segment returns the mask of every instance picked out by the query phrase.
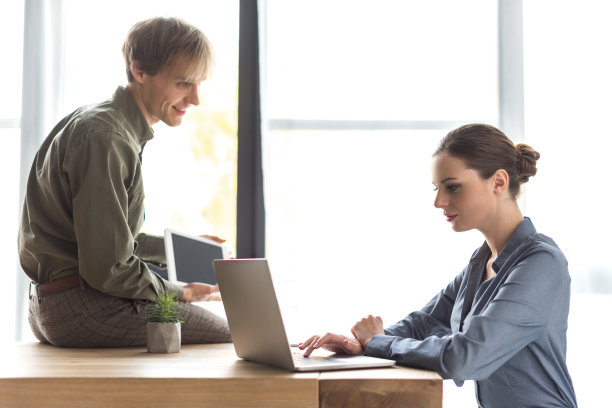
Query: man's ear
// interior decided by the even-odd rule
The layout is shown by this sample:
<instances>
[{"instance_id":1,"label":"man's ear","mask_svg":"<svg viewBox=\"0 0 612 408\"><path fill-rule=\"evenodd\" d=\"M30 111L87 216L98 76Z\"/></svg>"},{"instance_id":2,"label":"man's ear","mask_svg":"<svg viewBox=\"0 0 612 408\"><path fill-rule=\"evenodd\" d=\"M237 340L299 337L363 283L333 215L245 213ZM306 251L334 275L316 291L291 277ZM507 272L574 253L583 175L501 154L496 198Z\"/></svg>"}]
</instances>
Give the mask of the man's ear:
<instances>
[{"instance_id":1,"label":"man's ear","mask_svg":"<svg viewBox=\"0 0 612 408\"><path fill-rule=\"evenodd\" d=\"M493 190L495 194L500 194L507 190L509 186L509 176L507 172L503 169L498 169L491 178L493 182Z\"/></svg>"},{"instance_id":2,"label":"man's ear","mask_svg":"<svg viewBox=\"0 0 612 408\"><path fill-rule=\"evenodd\" d=\"M132 61L131 66L131 72L136 82L141 83L143 83L146 72L141 69L140 68L140 64L136 61Z\"/></svg>"}]
</instances>

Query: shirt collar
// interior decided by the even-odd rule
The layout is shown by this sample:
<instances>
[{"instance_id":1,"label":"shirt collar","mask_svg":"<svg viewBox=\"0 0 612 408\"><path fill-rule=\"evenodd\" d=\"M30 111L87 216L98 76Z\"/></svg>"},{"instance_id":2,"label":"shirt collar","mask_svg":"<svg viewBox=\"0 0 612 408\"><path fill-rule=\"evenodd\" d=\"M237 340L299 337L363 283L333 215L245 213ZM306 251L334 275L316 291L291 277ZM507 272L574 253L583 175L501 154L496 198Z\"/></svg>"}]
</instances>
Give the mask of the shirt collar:
<instances>
[{"instance_id":1,"label":"shirt collar","mask_svg":"<svg viewBox=\"0 0 612 408\"><path fill-rule=\"evenodd\" d=\"M498 255L492 266L495 272L497 273L511 255L531 236L537 232L533 224L529 218L525 217L523 221L519 224L502 250Z\"/></svg>"},{"instance_id":2,"label":"shirt collar","mask_svg":"<svg viewBox=\"0 0 612 408\"><path fill-rule=\"evenodd\" d=\"M519 224L510 237L506 244L498 255L492 266L497 274L506 261L525 241L528 237L533 235L537 232L532 222L528 217L524 217L524 220ZM486 241L485 241L481 247L473 257L473 261L485 261L489 258L491 251Z\"/></svg>"},{"instance_id":3,"label":"shirt collar","mask_svg":"<svg viewBox=\"0 0 612 408\"><path fill-rule=\"evenodd\" d=\"M154 137L153 129L148 124L143 114L138 106L131 96L124 87L119 86L116 90L113 96L113 101L119 105L127 120L133 128L134 133L136 137L135 138L139 145L143 146L146 142Z\"/></svg>"}]
</instances>

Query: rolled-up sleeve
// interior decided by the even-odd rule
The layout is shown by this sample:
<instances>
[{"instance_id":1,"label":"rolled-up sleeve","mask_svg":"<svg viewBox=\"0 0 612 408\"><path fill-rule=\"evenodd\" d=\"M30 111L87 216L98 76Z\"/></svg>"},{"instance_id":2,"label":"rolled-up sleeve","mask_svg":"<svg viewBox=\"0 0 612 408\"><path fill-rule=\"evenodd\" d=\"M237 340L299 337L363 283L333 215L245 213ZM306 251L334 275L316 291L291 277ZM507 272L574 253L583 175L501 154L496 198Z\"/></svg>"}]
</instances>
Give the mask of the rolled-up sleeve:
<instances>
[{"instance_id":1,"label":"rolled-up sleeve","mask_svg":"<svg viewBox=\"0 0 612 408\"><path fill-rule=\"evenodd\" d=\"M137 248L136 246L135 254L141 259L147 262L153 262L159 264L165 264L167 263L166 259L164 237L146 234L144 233L140 233L136 236Z\"/></svg>"},{"instance_id":2,"label":"rolled-up sleeve","mask_svg":"<svg viewBox=\"0 0 612 408\"><path fill-rule=\"evenodd\" d=\"M146 265L135 253L137 246L135 235L142 223L144 199L140 163L138 159L138 153L131 144L120 135L112 132L100 132L84 135L81 143L66 155L63 172L69 178L72 190L74 227L78 248L78 258L79 272L85 281L94 288L110 295L126 298L153 300L158 293L164 292L182 296L182 290L149 270ZM155 239L147 244L154 245Z\"/></svg>"}]
</instances>

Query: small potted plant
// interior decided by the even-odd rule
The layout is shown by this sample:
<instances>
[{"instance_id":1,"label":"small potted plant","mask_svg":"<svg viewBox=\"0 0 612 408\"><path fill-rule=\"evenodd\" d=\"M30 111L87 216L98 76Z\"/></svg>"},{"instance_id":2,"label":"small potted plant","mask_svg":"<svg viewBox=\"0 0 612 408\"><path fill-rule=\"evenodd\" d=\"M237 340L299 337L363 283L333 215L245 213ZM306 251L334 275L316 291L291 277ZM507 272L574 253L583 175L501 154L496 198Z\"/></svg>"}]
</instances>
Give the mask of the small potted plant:
<instances>
[{"instance_id":1,"label":"small potted plant","mask_svg":"<svg viewBox=\"0 0 612 408\"><path fill-rule=\"evenodd\" d=\"M177 309L178 302L173 294L161 294L158 295L155 301L150 307L151 316L147 321L147 350L151 353L176 353L180 351L181 341L181 317Z\"/></svg>"}]
</instances>

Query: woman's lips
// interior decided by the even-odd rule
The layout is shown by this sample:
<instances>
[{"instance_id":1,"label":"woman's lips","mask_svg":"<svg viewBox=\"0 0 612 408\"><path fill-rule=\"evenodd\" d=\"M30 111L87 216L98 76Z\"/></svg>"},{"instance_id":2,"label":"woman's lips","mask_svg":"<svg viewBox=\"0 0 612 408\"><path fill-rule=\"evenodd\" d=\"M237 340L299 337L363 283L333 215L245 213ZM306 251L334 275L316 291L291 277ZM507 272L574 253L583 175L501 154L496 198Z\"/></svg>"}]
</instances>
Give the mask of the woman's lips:
<instances>
[{"instance_id":1,"label":"woman's lips","mask_svg":"<svg viewBox=\"0 0 612 408\"><path fill-rule=\"evenodd\" d=\"M443 214L446 216L447 222L451 222L454 221L454 220L457 216L457 214Z\"/></svg>"}]
</instances>

